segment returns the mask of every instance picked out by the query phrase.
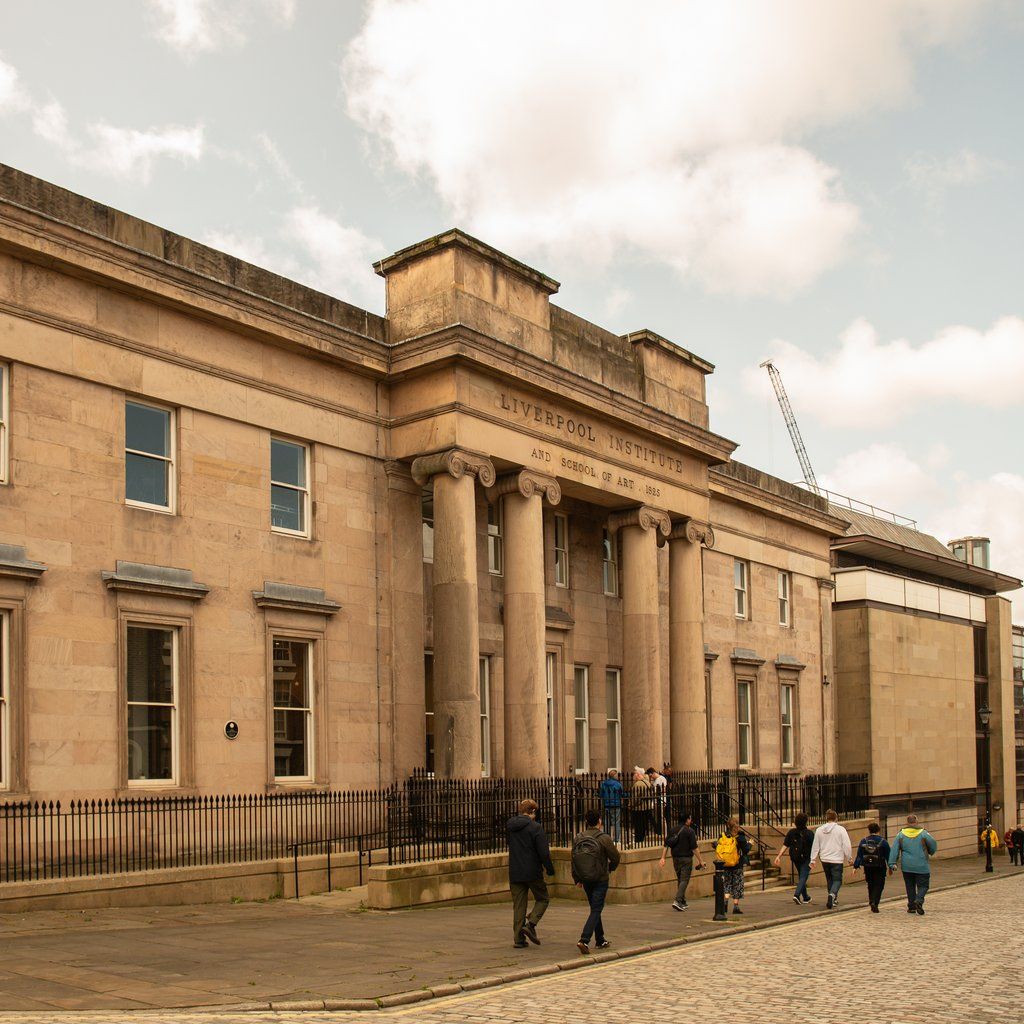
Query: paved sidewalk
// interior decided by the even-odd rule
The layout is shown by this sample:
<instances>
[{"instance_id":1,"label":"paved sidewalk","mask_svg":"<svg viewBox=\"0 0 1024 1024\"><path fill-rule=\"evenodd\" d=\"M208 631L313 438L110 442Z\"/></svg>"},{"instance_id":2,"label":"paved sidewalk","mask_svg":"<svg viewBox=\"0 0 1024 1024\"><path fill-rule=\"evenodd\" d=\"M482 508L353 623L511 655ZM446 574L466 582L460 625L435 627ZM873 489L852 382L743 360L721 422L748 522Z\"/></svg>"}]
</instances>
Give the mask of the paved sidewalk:
<instances>
[{"instance_id":1,"label":"paved sidewalk","mask_svg":"<svg viewBox=\"0 0 1024 1024\"><path fill-rule=\"evenodd\" d=\"M388 912L360 911L348 892L298 900L191 907L66 912L48 911L0 917L0 1011L93 1010L212 1007L274 1002L372 999L412 990L471 984L473 979L513 976L522 969L546 967L578 956L574 944L584 917L583 903L554 900L540 928L543 946L520 950L511 947L510 908L505 904ZM707 934L728 934L738 924L759 924L824 910L823 891L817 888L810 908L796 908L787 891L748 891L743 914L726 924L712 922L712 900L695 900L683 915L664 905L608 908L604 920L615 950ZM935 861L935 888L985 878L980 857ZM865 905L864 885L844 886L842 906ZM998 860L996 878L1024 872ZM898 874L890 880L886 895L902 895L902 883Z\"/></svg>"}]
</instances>

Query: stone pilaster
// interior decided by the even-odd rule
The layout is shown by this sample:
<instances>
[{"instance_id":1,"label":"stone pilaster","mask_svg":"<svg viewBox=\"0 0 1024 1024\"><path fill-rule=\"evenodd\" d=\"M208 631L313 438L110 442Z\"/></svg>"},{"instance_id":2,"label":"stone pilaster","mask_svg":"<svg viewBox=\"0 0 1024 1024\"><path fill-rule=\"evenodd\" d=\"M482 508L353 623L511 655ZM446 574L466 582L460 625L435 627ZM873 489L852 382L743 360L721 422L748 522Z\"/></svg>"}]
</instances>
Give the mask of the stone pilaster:
<instances>
[{"instance_id":1,"label":"stone pilaster","mask_svg":"<svg viewBox=\"0 0 1024 1024\"><path fill-rule=\"evenodd\" d=\"M479 637L475 479L485 486L493 485L497 476L488 458L459 448L414 459L412 477L422 486L432 479L434 494L434 552L433 575L435 772L441 777L478 778L481 773L480 701L479 686Z\"/></svg>"},{"instance_id":2,"label":"stone pilaster","mask_svg":"<svg viewBox=\"0 0 1024 1024\"><path fill-rule=\"evenodd\" d=\"M1011 618L1012 607L1008 599L998 596L985 598L988 675L988 703L992 712L989 742L989 764L993 809L992 821L1001 836L1010 825L1016 824L1016 781Z\"/></svg>"},{"instance_id":3,"label":"stone pilaster","mask_svg":"<svg viewBox=\"0 0 1024 1024\"><path fill-rule=\"evenodd\" d=\"M670 519L665 512L646 506L611 513L607 528L621 533L623 585L623 662L621 699L623 767L657 765L664 759L663 712L660 679L660 647L658 569L658 538L668 536L671 531Z\"/></svg>"},{"instance_id":4,"label":"stone pilaster","mask_svg":"<svg viewBox=\"0 0 1024 1024\"><path fill-rule=\"evenodd\" d=\"M669 538L669 585L670 747L671 763L676 770L706 770L708 766L707 733L707 713L705 687L705 658L703 634L703 595L702 546L714 547L714 533L709 525L690 520L675 523Z\"/></svg>"},{"instance_id":5,"label":"stone pilaster","mask_svg":"<svg viewBox=\"0 0 1024 1024\"><path fill-rule=\"evenodd\" d=\"M548 773L545 643L545 607L543 501L556 505L562 496L555 478L524 470L502 477L487 493L490 501L502 500L504 531L504 706L505 772L507 776L541 776Z\"/></svg>"},{"instance_id":6,"label":"stone pilaster","mask_svg":"<svg viewBox=\"0 0 1024 1024\"><path fill-rule=\"evenodd\" d=\"M831 578L819 578L821 681L821 714L822 748L821 756L822 770L826 773L835 773L837 761L837 744L835 709L835 673L833 647L832 605L835 583Z\"/></svg>"}]
</instances>

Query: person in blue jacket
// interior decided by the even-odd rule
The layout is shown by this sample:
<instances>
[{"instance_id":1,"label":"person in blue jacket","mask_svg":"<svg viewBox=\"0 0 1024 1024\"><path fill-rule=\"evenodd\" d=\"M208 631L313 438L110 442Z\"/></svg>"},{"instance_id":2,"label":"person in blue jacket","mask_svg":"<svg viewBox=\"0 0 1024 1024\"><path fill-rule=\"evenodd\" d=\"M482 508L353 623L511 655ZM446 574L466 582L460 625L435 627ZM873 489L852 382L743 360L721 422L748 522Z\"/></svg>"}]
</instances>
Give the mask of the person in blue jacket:
<instances>
[{"instance_id":1,"label":"person in blue jacket","mask_svg":"<svg viewBox=\"0 0 1024 1024\"><path fill-rule=\"evenodd\" d=\"M624 789L622 784L619 780L617 769L609 768L607 772L607 776L601 783L599 789L600 796L604 810L604 822L612 839L616 843L620 842L621 812Z\"/></svg>"},{"instance_id":2,"label":"person in blue jacket","mask_svg":"<svg viewBox=\"0 0 1024 1024\"><path fill-rule=\"evenodd\" d=\"M930 884L930 859L937 852L937 841L924 829L918 826L918 817L914 814L908 814L906 826L900 831L892 845L888 860L890 875L894 872L898 861L902 870L908 898L908 912L924 916L923 903Z\"/></svg>"}]
</instances>

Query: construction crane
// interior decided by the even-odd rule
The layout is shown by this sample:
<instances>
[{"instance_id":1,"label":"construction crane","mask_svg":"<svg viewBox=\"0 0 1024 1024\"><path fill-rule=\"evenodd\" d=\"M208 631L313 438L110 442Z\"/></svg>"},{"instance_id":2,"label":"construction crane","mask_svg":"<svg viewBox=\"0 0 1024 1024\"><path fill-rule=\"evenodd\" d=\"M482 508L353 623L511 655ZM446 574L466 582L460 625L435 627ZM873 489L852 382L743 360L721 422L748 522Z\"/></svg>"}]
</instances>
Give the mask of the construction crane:
<instances>
[{"instance_id":1,"label":"construction crane","mask_svg":"<svg viewBox=\"0 0 1024 1024\"><path fill-rule=\"evenodd\" d=\"M771 361L767 360L761 363L760 367L767 369L772 384L796 453L803 475L805 484L816 494L820 492L812 466L779 372Z\"/></svg>"}]
</instances>

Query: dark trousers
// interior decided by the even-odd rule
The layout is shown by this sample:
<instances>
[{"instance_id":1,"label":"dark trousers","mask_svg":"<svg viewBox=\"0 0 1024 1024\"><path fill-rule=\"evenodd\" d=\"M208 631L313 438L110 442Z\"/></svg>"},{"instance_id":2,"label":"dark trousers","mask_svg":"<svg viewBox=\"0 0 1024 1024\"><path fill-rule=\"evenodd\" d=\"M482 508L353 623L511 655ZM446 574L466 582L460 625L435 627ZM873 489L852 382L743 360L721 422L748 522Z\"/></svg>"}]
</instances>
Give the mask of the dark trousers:
<instances>
[{"instance_id":1,"label":"dark trousers","mask_svg":"<svg viewBox=\"0 0 1024 1024\"><path fill-rule=\"evenodd\" d=\"M675 902L681 905L686 905L686 890L691 877L693 866L693 856L673 858L673 864L677 879L677 891L675 897Z\"/></svg>"},{"instance_id":2,"label":"dark trousers","mask_svg":"<svg viewBox=\"0 0 1024 1024\"><path fill-rule=\"evenodd\" d=\"M903 871L903 876L907 894L908 906L914 906L923 903L930 884L930 873L914 873Z\"/></svg>"},{"instance_id":3,"label":"dark trousers","mask_svg":"<svg viewBox=\"0 0 1024 1024\"><path fill-rule=\"evenodd\" d=\"M794 863L793 868L797 876L797 884L794 893L795 896L807 903L809 896L807 889L807 884L810 872L810 861L804 861L798 864Z\"/></svg>"},{"instance_id":4,"label":"dark trousers","mask_svg":"<svg viewBox=\"0 0 1024 1024\"><path fill-rule=\"evenodd\" d=\"M881 899L885 885L887 873L887 867L865 867L864 871L870 905L878 905Z\"/></svg>"},{"instance_id":5,"label":"dark trousers","mask_svg":"<svg viewBox=\"0 0 1024 1024\"><path fill-rule=\"evenodd\" d=\"M526 883L509 882L513 901L514 933L514 941L521 941L520 936L527 919L535 925L539 922L549 905L549 900L546 882L542 878ZM531 892L535 901L532 911L527 918L528 896Z\"/></svg>"},{"instance_id":6,"label":"dark trousers","mask_svg":"<svg viewBox=\"0 0 1024 1024\"><path fill-rule=\"evenodd\" d=\"M634 810L632 818L636 843L641 843L645 841L651 825L652 811L646 810Z\"/></svg>"},{"instance_id":7,"label":"dark trousers","mask_svg":"<svg viewBox=\"0 0 1024 1024\"><path fill-rule=\"evenodd\" d=\"M1008 850L1010 858L1011 865L1017 865L1020 853L1023 852L1014 847L1009 847Z\"/></svg>"},{"instance_id":8,"label":"dark trousers","mask_svg":"<svg viewBox=\"0 0 1024 1024\"><path fill-rule=\"evenodd\" d=\"M604 906L609 884L608 880L601 882L584 882L583 887L590 905L590 912L581 934L581 940L589 944L592 935L599 945L605 939L601 914Z\"/></svg>"},{"instance_id":9,"label":"dark trousers","mask_svg":"<svg viewBox=\"0 0 1024 1024\"><path fill-rule=\"evenodd\" d=\"M834 896L838 895L842 885L843 877L843 863L836 863L822 862L822 866L827 882L828 892Z\"/></svg>"}]
</instances>

